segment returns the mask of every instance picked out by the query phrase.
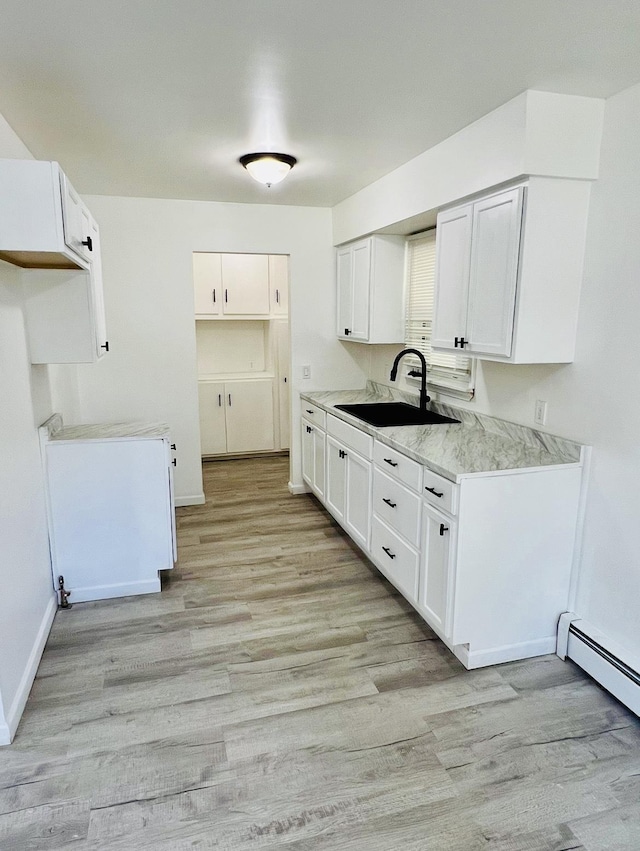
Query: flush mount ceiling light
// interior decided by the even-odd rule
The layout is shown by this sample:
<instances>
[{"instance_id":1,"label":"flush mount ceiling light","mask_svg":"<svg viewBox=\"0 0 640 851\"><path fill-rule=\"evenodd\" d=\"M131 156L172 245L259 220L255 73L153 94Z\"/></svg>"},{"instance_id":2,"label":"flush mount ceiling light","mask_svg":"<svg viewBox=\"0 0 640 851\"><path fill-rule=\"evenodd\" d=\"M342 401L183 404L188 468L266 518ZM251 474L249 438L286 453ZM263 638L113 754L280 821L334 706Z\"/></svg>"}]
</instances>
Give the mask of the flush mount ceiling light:
<instances>
[{"instance_id":1,"label":"flush mount ceiling light","mask_svg":"<svg viewBox=\"0 0 640 851\"><path fill-rule=\"evenodd\" d=\"M283 180L296 163L296 158L287 154L268 152L259 152L243 155L239 160L240 164L244 167L255 180L269 187Z\"/></svg>"}]
</instances>

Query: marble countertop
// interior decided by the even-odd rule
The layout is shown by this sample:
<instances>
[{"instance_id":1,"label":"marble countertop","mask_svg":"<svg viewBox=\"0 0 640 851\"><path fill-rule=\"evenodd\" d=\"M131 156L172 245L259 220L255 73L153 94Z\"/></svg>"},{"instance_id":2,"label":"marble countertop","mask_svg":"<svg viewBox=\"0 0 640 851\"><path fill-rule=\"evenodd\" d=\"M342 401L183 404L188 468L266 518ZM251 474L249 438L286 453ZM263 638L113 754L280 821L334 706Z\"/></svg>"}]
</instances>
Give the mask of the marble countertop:
<instances>
[{"instance_id":1,"label":"marble countertop","mask_svg":"<svg viewBox=\"0 0 640 851\"><path fill-rule=\"evenodd\" d=\"M151 438L169 438L169 428L167 424L163 423L131 422L90 424L82 425L63 426L61 415L55 414L44 425L48 430L48 437L50 441L105 440Z\"/></svg>"},{"instance_id":2,"label":"marble countertop","mask_svg":"<svg viewBox=\"0 0 640 851\"><path fill-rule=\"evenodd\" d=\"M302 398L366 432L387 445L403 453L453 482L464 476L498 471L537 468L557 465L580 464L582 457L582 445L572 441L512 423L440 403L431 402L429 408L461 420L460 424L391 427L377 428L335 408L336 404L349 404L388 401L406 401L416 404L415 397L369 381L366 389L358 390L300 393Z\"/></svg>"}]
</instances>

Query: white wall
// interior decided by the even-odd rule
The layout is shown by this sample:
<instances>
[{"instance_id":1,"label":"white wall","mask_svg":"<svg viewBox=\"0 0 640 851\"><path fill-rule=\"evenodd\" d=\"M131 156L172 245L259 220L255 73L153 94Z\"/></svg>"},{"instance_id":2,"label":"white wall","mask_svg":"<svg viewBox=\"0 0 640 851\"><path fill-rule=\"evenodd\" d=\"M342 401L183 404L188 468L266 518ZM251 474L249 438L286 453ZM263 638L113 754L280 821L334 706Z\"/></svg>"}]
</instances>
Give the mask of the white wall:
<instances>
[{"instance_id":1,"label":"white wall","mask_svg":"<svg viewBox=\"0 0 640 851\"><path fill-rule=\"evenodd\" d=\"M546 92L527 91L350 197L333 208L334 244L340 244L443 206L459 199L524 175L592 179L598 175L598 159L604 102L599 99L560 95Z\"/></svg>"},{"instance_id":2,"label":"white wall","mask_svg":"<svg viewBox=\"0 0 640 851\"><path fill-rule=\"evenodd\" d=\"M2 543L2 563L0 573L4 589L0 596L0 744L8 743L16 727L29 691L54 610L55 600L51 579L44 495L37 426L51 414L53 397L64 413L67 402L75 397L74 371L67 368L32 367L29 360L22 309L21 274L14 266L0 262L0 444L3 448L0 470L0 539ZM29 151L0 115L0 156L12 158L32 158Z\"/></svg>"},{"instance_id":3,"label":"white wall","mask_svg":"<svg viewBox=\"0 0 640 851\"><path fill-rule=\"evenodd\" d=\"M364 386L365 375L358 361L360 353L353 354L335 339L335 296L330 209L90 196L85 199L101 229L106 311L111 353L95 367L77 368L83 421L134 419L167 421L179 450L175 493L181 501L196 500L202 493L197 396L192 261L192 251L274 253L290 255L290 299L292 378L292 402L296 424L300 389ZM292 483L301 484L299 429L294 423L292 434ZM311 365L311 381L302 381L302 365Z\"/></svg>"}]
</instances>

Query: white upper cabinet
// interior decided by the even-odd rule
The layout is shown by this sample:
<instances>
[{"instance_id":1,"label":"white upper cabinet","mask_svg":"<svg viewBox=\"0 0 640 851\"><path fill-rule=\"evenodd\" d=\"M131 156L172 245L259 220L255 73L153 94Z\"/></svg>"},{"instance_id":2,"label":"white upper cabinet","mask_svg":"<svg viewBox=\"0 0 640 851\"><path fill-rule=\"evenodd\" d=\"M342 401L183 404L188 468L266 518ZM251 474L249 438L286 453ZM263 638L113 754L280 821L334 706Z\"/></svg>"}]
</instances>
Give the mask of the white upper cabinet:
<instances>
[{"instance_id":1,"label":"white upper cabinet","mask_svg":"<svg viewBox=\"0 0 640 851\"><path fill-rule=\"evenodd\" d=\"M372 236L337 248L336 256L337 308L337 334L340 339L371 343L402 343L404 339L404 263L405 251L404 238L391 236Z\"/></svg>"},{"instance_id":2,"label":"white upper cabinet","mask_svg":"<svg viewBox=\"0 0 640 851\"><path fill-rule=\"evenodd\" d=\"M195 319L217 319L262 318L288 316L288 257L284 255L270 255L194 252L193 257Z\"/></svg>"},{"instance_id":3,"label":"white upper cabinet","mask_svg":"<svg viewBox=\"0 0 640 851\"><path fill-rule=\"evenodd\" d=\"M530 177L527 183L489 195L439 213L437 224L436 286L434 312L433 347L437 349L492 360L517 363L560 363L573 361L586 231L589 191L588 182Z\"/></svg>"},{"instance_id":4,"label":"white upper cabinet","mask_svg":"<svg viewBox=\"0 0 640 851\"><path fill-rule=\"evenodd\" d=\"M0 167L0 259L25 268L84 268L92 259L90 234L87 227L90 217L84 205L56 162L1 159Z\"/></svg>"}]
</instances>

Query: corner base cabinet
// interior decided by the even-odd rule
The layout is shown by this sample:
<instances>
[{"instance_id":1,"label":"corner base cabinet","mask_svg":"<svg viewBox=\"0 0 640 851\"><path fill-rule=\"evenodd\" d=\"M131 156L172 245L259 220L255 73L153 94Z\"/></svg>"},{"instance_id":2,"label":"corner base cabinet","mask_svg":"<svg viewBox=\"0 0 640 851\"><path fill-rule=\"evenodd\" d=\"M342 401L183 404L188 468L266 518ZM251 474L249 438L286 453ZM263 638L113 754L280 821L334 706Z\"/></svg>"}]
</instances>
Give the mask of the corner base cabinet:
<instances>
[{"instance_id":1,"label":"corner base cabinet","mask_svg":"<svg viewBox=\"0 0 640 851\"><path fill-rule=\"evenodd\" d=\"M555 652L557 622L561 613L567 610L581 498L583 464L588 448L583 447L578 461L547 466L460 475L454 483L388 445L303 399L303 470L305 481L331 514L468 669Z\"/></svg>"},{"instance_id":2,"label":"corner base cabinet","mask_svg":"<svg viewBox=\"0 0 640 851\"><path fill-rule=\"evenodd\" d=\"M51 420L40 429L42 457L45 474L53 584L57 591L59 575L63 576L66 590L71 592L70 603L156 592L160 591L159 571L172 568L177 557L176 544L171 449L168 436L160 434L157 429L149 435L125 424L51 429Z\"/></svg>"}]
</instances>

